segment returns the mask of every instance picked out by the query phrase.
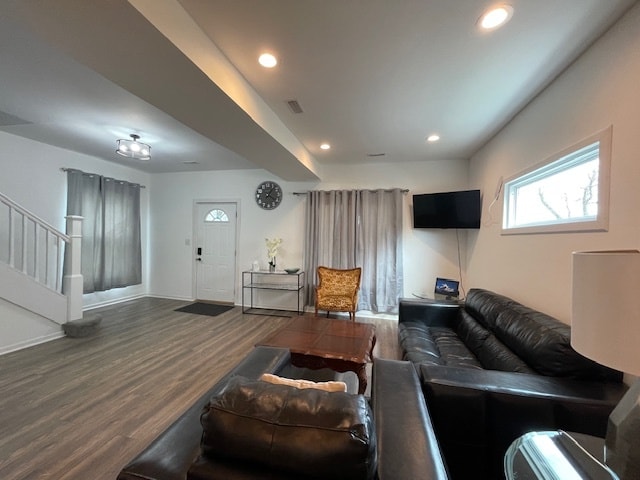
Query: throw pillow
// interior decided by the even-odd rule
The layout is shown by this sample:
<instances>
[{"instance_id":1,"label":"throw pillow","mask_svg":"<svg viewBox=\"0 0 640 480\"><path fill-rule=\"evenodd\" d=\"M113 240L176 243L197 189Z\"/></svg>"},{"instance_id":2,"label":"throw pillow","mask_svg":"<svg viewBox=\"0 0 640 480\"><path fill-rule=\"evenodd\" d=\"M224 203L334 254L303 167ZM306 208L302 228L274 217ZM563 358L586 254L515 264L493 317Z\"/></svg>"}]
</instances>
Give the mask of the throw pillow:
<instances>
[{"instance_id":1,"label":"throw pillow","mask_svg":"<svg viewBox=\"0 0 640 480\"><path fill-rule=\"evenodd\" d=\"M339 381L316 382L302 379L291 379L267 373L263 373L260 380L273 384L288 385L300 389L315 389L330 392L347 392L347 386L345 382Z\"/></svg>"}]
</instances>

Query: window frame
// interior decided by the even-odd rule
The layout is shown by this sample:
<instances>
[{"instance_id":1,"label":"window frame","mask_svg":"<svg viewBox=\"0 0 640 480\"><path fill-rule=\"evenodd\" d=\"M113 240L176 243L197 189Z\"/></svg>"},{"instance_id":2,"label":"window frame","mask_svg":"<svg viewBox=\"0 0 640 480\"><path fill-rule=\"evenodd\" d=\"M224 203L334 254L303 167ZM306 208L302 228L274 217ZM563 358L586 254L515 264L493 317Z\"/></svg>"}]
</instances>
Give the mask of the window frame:
<instances>
[{"instance_id":1,"label":"window frame","mask_svg":"<svg viewBox=\"0 0 640 480\"><path fill-rule=\"evenodd\" d=\"M223 209L217 208L213 208L206 213L204 217L204 224L217 223L229 223L230 220L228 214ZM218 212L222 213L222 216L218 216L214 215L214 212ZM211 216L211 219L208 218Z\"/></svg>"},{"instance_id":2,"label":"window frame","mask_svg":"<svg viewBox=\"0 0 640 480\"><path fill-rule=\"evenodd\" d=\"M609 204L612 134L612 126L609 127L549 157L545 160L509 178L504 182L503 195L502 226L501 235L508 235L550 233L558 233L608 231L609 223ZM598 201L598 212L595 218L587 220L567 220L559 222L513 227L507 227L507 217L510 211L510 184L514 184L542 169L596 142L599 142ZM574 159L568 159L567 163L571 163ZM549 177L554 174L550 171Z\"/></svg>"}]
</instances>

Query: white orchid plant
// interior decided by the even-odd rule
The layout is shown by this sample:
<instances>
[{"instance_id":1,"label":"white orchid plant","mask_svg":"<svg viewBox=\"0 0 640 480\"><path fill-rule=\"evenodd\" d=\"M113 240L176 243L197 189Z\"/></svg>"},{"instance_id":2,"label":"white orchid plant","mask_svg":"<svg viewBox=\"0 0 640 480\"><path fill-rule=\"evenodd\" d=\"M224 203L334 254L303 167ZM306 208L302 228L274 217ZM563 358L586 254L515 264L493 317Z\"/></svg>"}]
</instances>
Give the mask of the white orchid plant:
<instances>
[{"instance_id":1,"label":"white orchid plant","mask_svg":"<svg viewBox=\"0 0 640 480\"><path fill-rule=\"evenodd\" d=\"M272 238L274 239L265 238L267 249L267 255L269 259L269 265L275 268L277 252L279 247L282 243L282 238Z\"/></svg>"}]
</instances>

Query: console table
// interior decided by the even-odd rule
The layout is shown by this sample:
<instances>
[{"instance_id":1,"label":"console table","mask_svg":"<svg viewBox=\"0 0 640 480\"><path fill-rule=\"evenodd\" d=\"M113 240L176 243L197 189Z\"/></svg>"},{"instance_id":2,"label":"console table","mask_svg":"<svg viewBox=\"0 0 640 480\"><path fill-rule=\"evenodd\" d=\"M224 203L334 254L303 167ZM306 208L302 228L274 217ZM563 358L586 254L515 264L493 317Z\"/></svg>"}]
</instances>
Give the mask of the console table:
<instances>
[{"instance_id":1,"label":"console table","mask_svg":"<svg viewBox=\"0 0 640 480\"><path fill-rule=\"evenodd\" d=\"M261 315L267 315L280 316L278 312L289 311L278 308L256 307L254 301L254 293L256 290L265 291L271 291L288 292L296 295L297 306L295 312L298 316L303 312L304 304L304 300L300 301L303 297L305 277L305 272L301 271L293 274L290 274L284 271L273 271L260 270L256 271L242 271L242 312Z\"/></svg>"}]
</instances>

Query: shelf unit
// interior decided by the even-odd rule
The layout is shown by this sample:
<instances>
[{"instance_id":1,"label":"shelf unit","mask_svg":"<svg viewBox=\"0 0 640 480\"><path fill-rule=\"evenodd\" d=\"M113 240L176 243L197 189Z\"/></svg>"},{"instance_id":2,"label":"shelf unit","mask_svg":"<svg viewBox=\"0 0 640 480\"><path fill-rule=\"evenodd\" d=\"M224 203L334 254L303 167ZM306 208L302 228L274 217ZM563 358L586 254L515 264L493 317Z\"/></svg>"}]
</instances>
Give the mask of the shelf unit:
<instances>
[{"instance_id":1,"label":"shelf unit","mask_svg":"<svg viewBox=\"0 0 640 480\"><path fill-rule=\"evenodd\" d=\"M258 271L242 271L242 312L261 315L265 315L280 316L274 313L268 313L274 311L278 312L291 311L278 308L254 307L254 290L266 290L296 293L297 307L295 313L299 315L303 314L304 302L303 297L304 292L305 272L301 271L294 274L290 274L284 271L273 271L260 270ZM249 297L248 304L246 300L247 295Z\"/></svg>"}]
</instances>

